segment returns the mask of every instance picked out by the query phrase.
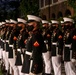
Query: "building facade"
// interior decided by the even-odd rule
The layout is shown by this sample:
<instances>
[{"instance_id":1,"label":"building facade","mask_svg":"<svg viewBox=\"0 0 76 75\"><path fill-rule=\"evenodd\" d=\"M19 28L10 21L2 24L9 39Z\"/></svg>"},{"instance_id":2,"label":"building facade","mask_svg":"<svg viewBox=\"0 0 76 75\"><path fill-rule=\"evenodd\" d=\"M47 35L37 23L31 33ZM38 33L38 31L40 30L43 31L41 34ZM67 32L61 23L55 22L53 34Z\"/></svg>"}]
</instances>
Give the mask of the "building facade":
<instances>
[{"instance_id":1,"label":"building facade","mask_svg":"<svg viewBox=\"0 0 76 75\"><path fill-rule=\"evenodd\" d=\"M73 16L74 12L73 8L69 7L67 4L67 0L39 0L39 3L40 15L43 19L48 19L46 20L53 19L57 19L61 17L68 16Z\"/></svg>"}]
</instances>

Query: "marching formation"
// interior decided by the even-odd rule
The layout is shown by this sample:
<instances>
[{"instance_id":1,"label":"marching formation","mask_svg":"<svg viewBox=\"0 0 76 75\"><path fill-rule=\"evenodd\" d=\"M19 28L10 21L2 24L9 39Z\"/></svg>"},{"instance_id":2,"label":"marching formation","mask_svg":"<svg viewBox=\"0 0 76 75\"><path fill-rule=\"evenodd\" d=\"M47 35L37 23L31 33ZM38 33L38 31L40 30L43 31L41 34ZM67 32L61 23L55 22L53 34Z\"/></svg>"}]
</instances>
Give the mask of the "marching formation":
<instances>
[{"instance_id":1,"label":"marching formation","mask_svg":"<svg viewBox=\"0 0 76 75\"><path fill-rule=\"evenodd\" d=\"M6 20L4 21L6 22L0 22L0 63L2 72L6 74L3 75L53 75L53 71L54 73L54 75L62 75L61 72L61 63L64 62L64 66L66 75L76 75L76 41L76 32L75 23L73 19L66 17L63 18L63 21L51 20L51 22L47 21L48 20L43 20L39 17L32 15L27 15L28 20L23 19L21 18L17 18L17 21L13 20L14 19Z\"/></svg>"}]
</instances>

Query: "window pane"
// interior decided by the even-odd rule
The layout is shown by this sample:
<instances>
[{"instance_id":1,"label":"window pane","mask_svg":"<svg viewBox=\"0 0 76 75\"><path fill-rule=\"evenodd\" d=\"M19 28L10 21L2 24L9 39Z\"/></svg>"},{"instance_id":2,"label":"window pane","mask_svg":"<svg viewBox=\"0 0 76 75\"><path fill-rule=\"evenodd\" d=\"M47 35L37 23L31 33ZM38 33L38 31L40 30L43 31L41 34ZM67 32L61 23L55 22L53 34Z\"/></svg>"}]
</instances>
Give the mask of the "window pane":
<instances>
[{"instance_id":1,"label":"window pane","mask_svg":"<svg viewBox=\"0 0 76 75\"><path fill-rule=\"evenodd\" d=\"M49 0L45 0L45 5L49 5Z\"/></svg>"},{"instance_id":2,"label":"window pane","mask_svg":"<svg viewBox=\"0 0 76 75\"><path fill-rule=\"evenodd\" d=\"M45 6L44 5L44 0L41 0L41 7Z\"/></svg>"},{"instance_id":3,"label":"window pane","mask_svg":"<svg viewBox=\"0 0 76 75\"><path fill-rule=\"evenodd\" d=\"M52 4L52 0L50 0L50 4Z\"/></svg>"},{"instance_id":4,"label":"window pane","mask_svg":"<svg viewBox=\"0 0 76 75\"><path fill-rule=\"evenodd\" d=\"M52 4L52 0L45 0L45 5L47 5Z\"/></svg>"},{"instance_id":5,"label":"window pane","mask_svg":"<svg viewBox=\"0 0 76 75\"><path fill-rule=\"evenodd\" d=\"M58 2L58 0L53 0L53 3Z\"/></svg>"}]
</instances>

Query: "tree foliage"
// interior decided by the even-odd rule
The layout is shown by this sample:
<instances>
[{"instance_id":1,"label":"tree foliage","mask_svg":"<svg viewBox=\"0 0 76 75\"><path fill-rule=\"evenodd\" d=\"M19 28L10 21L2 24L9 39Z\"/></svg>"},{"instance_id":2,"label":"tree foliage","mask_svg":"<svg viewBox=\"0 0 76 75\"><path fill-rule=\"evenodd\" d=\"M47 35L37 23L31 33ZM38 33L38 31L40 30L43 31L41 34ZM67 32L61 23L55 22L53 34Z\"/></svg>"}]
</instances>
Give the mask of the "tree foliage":
<instances>
[{"instance_id":1,"label":"tree foliage","mask_svg":"<svg viewBox=\"0 0 76 75\"><path fill-rule=\"evenodd\" d=\"M76 12L76 0L68 0L68 5L71 6Z\"/></svg>"},{"instance_id":2,"label":"tree foliage","mask_svg":"<svg viewBox=\"0 0 76 75\"><path fill-rule=\"evenodd\" d=\"M20 0L0 0L0 21L2 21L6 19L11 19L9 18L16 19L18 17L19 13L18 8L20 5Z\"/></svg>"},{"instance_id":3,"label":"tree foliage","mask_svg":"<svg viewBox=\"0 0 76 75\"><path fill-rule=\"evenodd\" d=\"M21 14L22 16L26 16L27 14L31 14L38 15L39 13L39 5L38 0L22 0L20 4L19 10L20 8Z\"/></svg>"},{"instance_id":4,"label":"tree foliage","mask_svg":"<svg viewBox=\"0 0 76 75\"><path fill-rule=\"evenodd\" d=\"M72 7L74 10L75 11L73 16L72 17L75 21L76 24L76 0L68 0L68 5Z\"/></svg>"}]
</instances>

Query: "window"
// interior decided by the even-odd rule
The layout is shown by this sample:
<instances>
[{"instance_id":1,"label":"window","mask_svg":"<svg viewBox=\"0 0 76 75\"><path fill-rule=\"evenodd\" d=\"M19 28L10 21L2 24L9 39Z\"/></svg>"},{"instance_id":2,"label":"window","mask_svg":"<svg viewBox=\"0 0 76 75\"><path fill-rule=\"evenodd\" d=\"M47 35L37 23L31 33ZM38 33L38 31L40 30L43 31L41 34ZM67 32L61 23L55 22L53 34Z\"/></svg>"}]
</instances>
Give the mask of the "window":
<instances>
[{"instance_id":1,"label":"window","mask_svg":"<svg viewBox=\"0 0 76 75\"><path fill-rule=\"evenodd\" d=\"M50 0L50 4L52 4L52 0Z\"/></svg>"},{"instance_id":2,"label":"window","mask_svg":"<svg viewBox=\"0 0 76 75\"><path fill-rule=\"evenodd\" d=\"M54 3L58 2L58 0L53 0L53 4Z\"/></svg>"},{"instance_id":3,"label":"window","mask_svg":"<svg viewBox=\"0 0 76 75\"><path fill-rule=\"evenodd\" d=\"M45 6L53 3L53 0L44 0L43 3L44 1L43 5Z\"/></svg>"},{"instance_id":4,"label":"window","mask_svg":"<svg viewBox=\"0 0 76 75\"><path fill-rule=\"evenodd\" d=\"M44 0L39 0L39 6L40 8L44 6Z\"/></svg>"},{"instance_id":5,"label":"window","mask_svg":"<svg viewBox=\"0 0 76 75\"><path fill-rule=\"evenodd\" d=\"M60 12L58 12L57 18L63 17L61 10Z\"/></svg>"},{"instance_id":6,"label":"window","mask_svg":"<svg viewBox=\"0 0 76 75\"><path fill-rule=\"evenodd\" d=\"M55 13L52 13L52 19L55 19L56 18Z\"/></svg>"},{"instance_id":7,"label":"window","mask_svg":"<svg viewBox=\"0 0 76 75\"><path fill-rule=\"evenodd\" d=\"M45 5L49 5L50 3L49 4L50 0L45 0Z\"/></svg>"},{"instance_id":8,"label":"window","mask_svg":"<svg viewBox=\"0 0 76 75\"><path fill-rule=\"evenodd\" d=\"M60 1L66 1L64 0L57 0Z\"/></svg>"},{"instance_id":9,"label":"window","mask_svg":"<svg viewBox=\"0 0 76 75\"><path fill-rule=\"evenodd\" d=\"M65 12L65 16L70 16L71 14L71 12L68 8Z\"/></svg>"},{"instance_id":10,"label":"window","mask_svg":"<svg viewBox=\"0 0 76 75\"><path fill-rule=\"evenodd\" d=\"M41 7L45 6L44 5L44 0L41 0Z\"/></svg>"}]
</instances>

